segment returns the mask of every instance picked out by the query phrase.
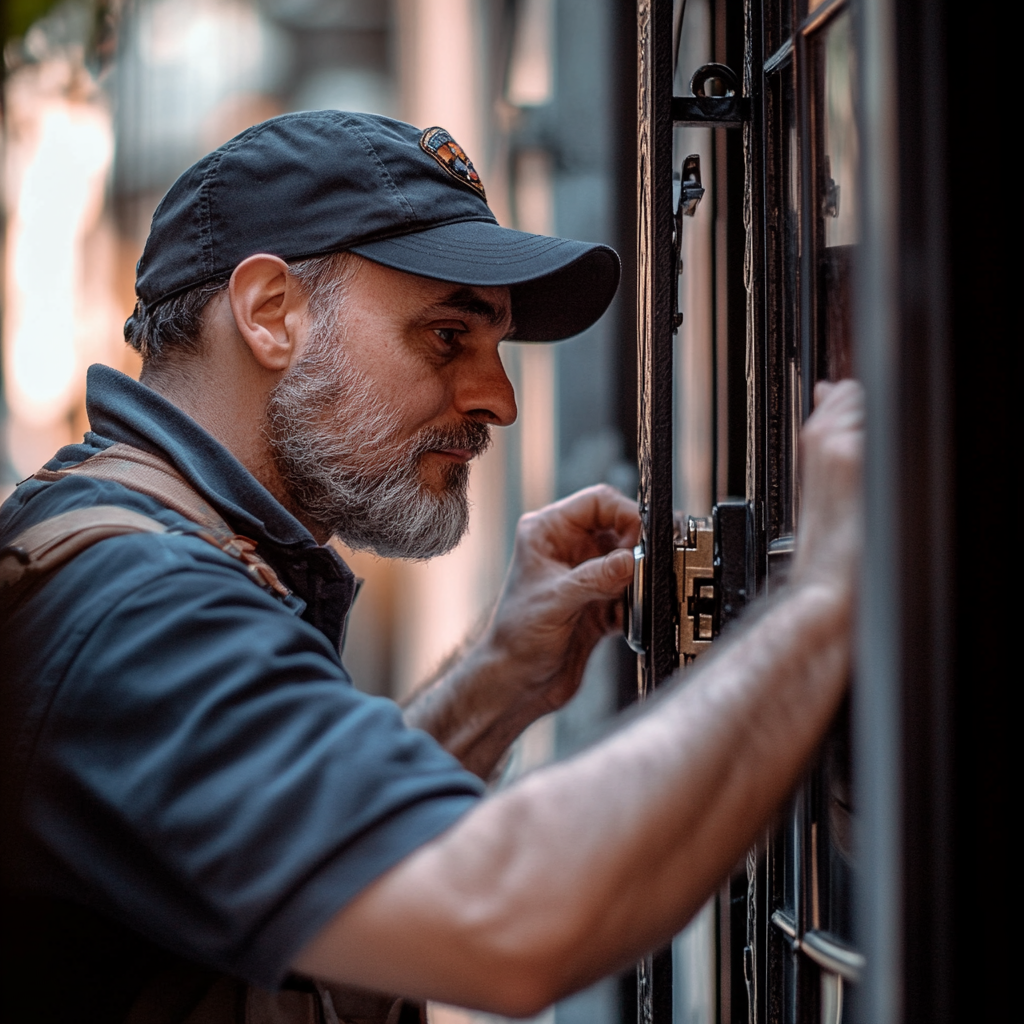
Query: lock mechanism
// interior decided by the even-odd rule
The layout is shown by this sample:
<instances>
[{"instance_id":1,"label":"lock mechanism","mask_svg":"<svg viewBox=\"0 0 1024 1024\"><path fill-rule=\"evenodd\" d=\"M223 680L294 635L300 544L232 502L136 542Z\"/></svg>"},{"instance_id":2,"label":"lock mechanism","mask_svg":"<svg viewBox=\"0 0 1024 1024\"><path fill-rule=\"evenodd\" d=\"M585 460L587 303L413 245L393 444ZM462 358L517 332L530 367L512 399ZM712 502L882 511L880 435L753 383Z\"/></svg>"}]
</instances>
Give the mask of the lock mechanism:
<instances>
[{"instance_id":1,"label":"lock mechanism","mask_svg":"<svg viewBox=\"0 0 1024 1024\"><path fill-rule=\"evenodd\" d=\"M678 664L685 668L699 655L709 649L714 639L740 614L755 590L752 560L752 510L745 501L734 499L718 502L711 517L695 517L675 513L674 548L676 647ZM649 639L645 634L644 581L649 569L642 540L634 549L634 578L624 597L624 630L627 643L638 655L645 656Z\"/></svg>"},{"instance_id":2,"label":"lock mechanism","mask_svg":"<svg viewBox=\"0 0 1024 1024\"><path fill-rule=\"evenodd\" d=\"M714 560L715 536L712 518L687 516L678 523L674 556L677 603L677 648L680 665L684 667L709 648L719 629L719 603Z\"/></svg>"}]
</instances>

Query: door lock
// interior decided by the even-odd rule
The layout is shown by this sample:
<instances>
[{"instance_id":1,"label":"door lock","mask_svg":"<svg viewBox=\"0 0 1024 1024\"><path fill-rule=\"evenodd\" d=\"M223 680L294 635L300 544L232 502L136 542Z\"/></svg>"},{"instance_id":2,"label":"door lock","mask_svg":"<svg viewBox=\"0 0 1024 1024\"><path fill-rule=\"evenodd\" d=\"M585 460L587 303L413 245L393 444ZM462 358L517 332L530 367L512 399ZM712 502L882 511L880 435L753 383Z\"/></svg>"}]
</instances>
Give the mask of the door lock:
<instances>
[{"instance_id":1,"label":"door lock","mask_svg":"<svg viewBox=\"0 0 1024 1024\"><path fill-rule=\"evenodd\" d=\"M740 500L728 500L717 503L710 518L676 515L673 560L675 580L675 645L678 664L684 668L709 648L714 640L742 610L755 590L752 561L752 513L747 503ZM645 627L649 629L644 600L645 576L648 571L643 540L634 547L633 582L626 591L624 633L629 647L639 655L645 654L651 637L645 635Z\"/></svg>"},{"instance_id":2,"label":"door lock","mask_svg":"<svg viewBox=\"0 0 1024 1024\"><path fill-rule=\"evenodd\" d=\"M677 650L680 664L684 667L709 648L712 641L719 631L719 603L714 561L714 529L711 517L687 517L683 522L675 543L674 556L677 603Z\"/></svg>"}]
</instances>

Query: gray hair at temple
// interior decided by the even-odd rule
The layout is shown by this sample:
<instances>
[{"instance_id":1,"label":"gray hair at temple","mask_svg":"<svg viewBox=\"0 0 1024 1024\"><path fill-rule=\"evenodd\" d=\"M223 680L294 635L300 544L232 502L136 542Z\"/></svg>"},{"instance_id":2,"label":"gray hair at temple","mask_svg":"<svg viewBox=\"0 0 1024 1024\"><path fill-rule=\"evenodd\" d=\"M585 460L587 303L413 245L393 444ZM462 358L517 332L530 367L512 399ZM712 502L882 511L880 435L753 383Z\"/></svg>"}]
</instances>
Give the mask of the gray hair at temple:
<instances>
[{"instance_id":1,"label":"gray hair at temple","mask_svg":"<svg viewBox=\"0 0 1024 1024\"><path fill-rule=\"evenodd\" d=\"M149 306L140 298L124 326L125 341L140 354L147 366L175 354L196 356L203 353L202 332L205 310L212 298L227 288L230 278L230 274L198 285L182 293ZM289 264L289 274L298 280L310 296L314 315L325 306L337 301L340 289L348 276L347 271L355 256L347 252L339 252L295 261Z\"/></svg>"}]
</instances>

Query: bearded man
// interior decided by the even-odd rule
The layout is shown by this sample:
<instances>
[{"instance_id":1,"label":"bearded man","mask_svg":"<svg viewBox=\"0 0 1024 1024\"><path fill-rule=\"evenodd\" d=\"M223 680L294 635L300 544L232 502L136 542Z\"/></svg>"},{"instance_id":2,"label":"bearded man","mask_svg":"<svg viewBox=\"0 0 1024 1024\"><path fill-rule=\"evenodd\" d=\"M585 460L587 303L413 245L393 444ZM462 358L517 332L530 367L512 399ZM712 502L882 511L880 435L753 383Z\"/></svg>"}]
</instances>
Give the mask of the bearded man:
<instances>
[{"instance_id":1,"label":"bearded man","mask_svg":"<svg viewBox=\"0 0 1024 1024\"><path fill-rule=\"evenodd\" d=\"M283 116L248 130L186 171L158 207L137 275L138 304L125 335L144 357L142 382L93 366L87 400L92 431L19 487L0 514L5 720L11 732L5 776L10 843L4 881L16 943L5 961L5 1021L177 1022L412 1019L416 1005L371 991L526 1015L666 941L699 907L792 787L845 689L858 532L861 401L855 385L826 389L805 433L804 520L789 594L649 712L573 761L541 770L485 801L482 784L522 728L572 697L594 644L613 627L639 529L636 505L605 486L590 489L521 520L507 583L486 627L458 664L403 708L353 689L340 655L355 578L326 543L332 536L389 557L427 558L453 548L466 529L468 464L517 413L498 347L505 338L550 341L580 332L603 314L617 286L618 260L608 247L510 232L495 224L473 165L449 135L373 116L327 111Z\"/></svg>"}]
</instances>

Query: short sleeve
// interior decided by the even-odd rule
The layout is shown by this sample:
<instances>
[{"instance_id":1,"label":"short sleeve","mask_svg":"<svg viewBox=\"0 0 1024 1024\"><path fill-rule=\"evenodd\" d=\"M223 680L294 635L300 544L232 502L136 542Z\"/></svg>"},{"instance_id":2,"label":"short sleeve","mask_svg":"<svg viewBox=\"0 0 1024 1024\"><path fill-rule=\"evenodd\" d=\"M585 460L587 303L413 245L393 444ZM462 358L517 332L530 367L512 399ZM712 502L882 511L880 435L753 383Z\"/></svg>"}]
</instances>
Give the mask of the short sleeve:
<instances>
[{"instance_id":1,"label":"short sleeve","mask_svg":"<svg viewBox=\"0 0 1024 1024\"><path fill-rule=\"evenodd\" d=\"M458 820L482 795L482 784L424 732L406 727L395 703L355 691L325 637L255 585L209 545L187 537L126 537L98 544L61 571L60 607L43 616L62 623L63 664L38 666L45 682L45 704L25 776L24 813L37 886L85 902L174 952L265 986L278 984L296 953L335 913L374 879Z\"/></svg>"}]
</instances>

